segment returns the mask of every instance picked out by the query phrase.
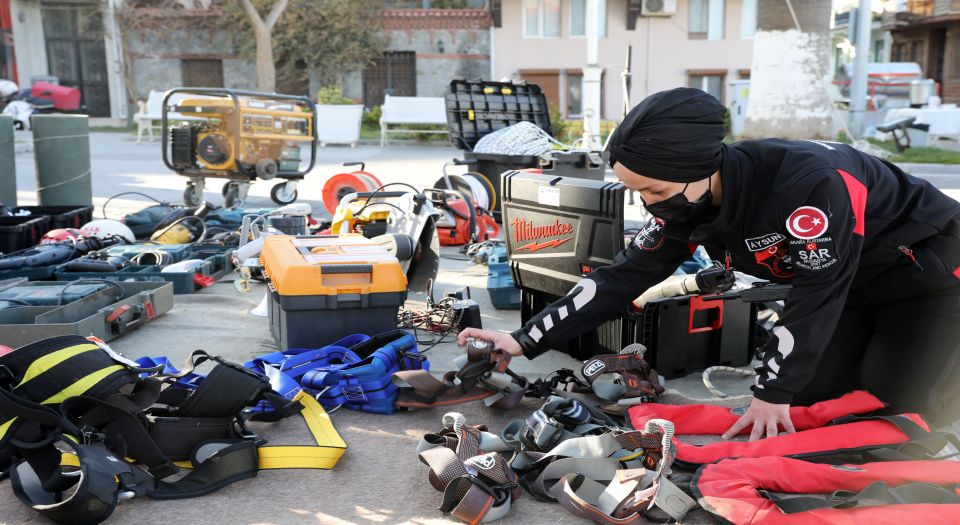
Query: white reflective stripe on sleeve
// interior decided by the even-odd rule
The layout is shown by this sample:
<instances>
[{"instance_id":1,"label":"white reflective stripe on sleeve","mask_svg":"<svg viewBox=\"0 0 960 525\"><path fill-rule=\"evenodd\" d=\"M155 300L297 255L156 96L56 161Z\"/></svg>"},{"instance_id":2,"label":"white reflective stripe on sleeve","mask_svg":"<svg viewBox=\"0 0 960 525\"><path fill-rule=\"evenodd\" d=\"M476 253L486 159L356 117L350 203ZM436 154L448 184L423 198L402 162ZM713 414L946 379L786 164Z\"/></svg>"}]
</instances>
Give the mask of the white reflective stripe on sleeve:
<instances>
[{"instance_id":1,"label":"white reflective stripe on sleeve","mask_svg":"<svg viewBox=\"0 0 960 525\"><path fill-rule=\"evenodd\" d=\"M776 374L779 374L780 366L776 361L774 356L770 356L770 358L766 364L767 368Z\"/></svg>"},{"instance_id":2,"label":"white reflective stripe on sleeve","mask_svg":"<svg viewBox=\"0 0 960 525\"><path fill-rule=\"evenodd\" d=\"M767 376L766 380L768 381L773 380L777 378L777 374L770 370L767 371Z\"/></svg>"},{"instance_id":3,"label":"white reflective stripe on sleeve","mask_svg":"<svg viewBox=\"0 0 960 525\"><path fill-rule=\"evenodd\" d=\"M595 297L596 291L596 283L589 279L583 279L576 285L582 288L573 299L573 305L575 310L579 310Z\"/></svg>"},{"instance_id":4,"label":"white reflective stripe on sleeve","mask_svg":"<svg viewBox=\"0 0 960 525\"><path fill-rule=\"evenodd\" d=\"M781 355L782 359L786 359L792 352L794 348L794 338L790 331L785 327L781 326L778 326L773 329L773 334L777 336L778 340L777 352Z\"/></svg>"},{"instance_id":5,"label":"white reflective stripe on sleeve","mask_svg":"<svg viewBox=\"0 0 960 525\"><path fill-rule=\"evenodd\" d=\"M759 389L765 388L764 387L760 382L760 377L761 376L757 375L755 377L755 386Z\"/></svg>"},{"instance_id":6,"label":"white reflective stripe on sleeve","mask_svg":"<svg viewBox=\"0 0 960 525\"><path fill-rule=\"evenodd\" d=\"M544 331L549 331L553 326L554 325L553 320L551 315L547 315L543 320Z\"/></svg>"},{"instance_id":7,"label":"white reflective stripe on sleeve","mask_svg":"<svg viewBox=\"0 0 960 525\"><path fill-rule=\"evenodd\" d=\"M543 336L543 334L538 327L534 326L528 333L529 337L537 344Z\"/></svg>"},{"instance_id":8,"label":"white reflective stripe on sleeve","mask_svg":"<svg viewBox=\"0 0 960 525\"><path fill-rule=\"evenodd\" d=\"M568 315L568 311L566 306L561 306L558 310L559 319L561 320L565 319Z\"/></svg>"}]
</instances>

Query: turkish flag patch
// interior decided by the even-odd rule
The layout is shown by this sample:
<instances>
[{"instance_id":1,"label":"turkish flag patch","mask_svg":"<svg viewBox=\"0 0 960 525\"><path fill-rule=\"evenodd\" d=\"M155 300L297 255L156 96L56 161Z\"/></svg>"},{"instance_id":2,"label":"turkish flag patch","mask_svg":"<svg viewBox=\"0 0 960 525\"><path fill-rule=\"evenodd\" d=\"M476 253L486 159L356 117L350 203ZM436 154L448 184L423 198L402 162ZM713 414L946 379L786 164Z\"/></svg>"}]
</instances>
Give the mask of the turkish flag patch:
<instances>
[{"instance_id":1,"label":"turkish flag patch","mask_svg":"<svg viewBox=\"0 0 960 525\"><path fill-rule=\"evenodd\" d=\"M826 232L828 227L828 219L825 213L818 208L810 206L801 206L791 213L786 222L787 231L794 237L798 239L807 240L816 239L823 236Z\"/></svg>"}]
</instances>

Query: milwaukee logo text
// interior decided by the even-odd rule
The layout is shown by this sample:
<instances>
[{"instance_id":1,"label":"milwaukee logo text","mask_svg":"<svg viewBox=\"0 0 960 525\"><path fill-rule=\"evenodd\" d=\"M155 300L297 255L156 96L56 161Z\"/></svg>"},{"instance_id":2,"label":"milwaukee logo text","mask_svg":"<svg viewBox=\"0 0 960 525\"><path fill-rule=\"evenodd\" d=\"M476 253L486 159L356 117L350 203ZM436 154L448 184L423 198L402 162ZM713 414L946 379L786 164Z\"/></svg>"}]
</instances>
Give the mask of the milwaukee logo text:
<instances>
[{"instance_id":1,"label":"milwaukee logo text","mask_svg":"<svg viewBox=\"0 0 960 525\"><path fill-rule=\"evenodd\" d=\"M558 219L552 224L548 224L544 226L535 226L533 222L517 218L512 221L512 228L514 237L516 242L520 242L540 239L548 237L573 234L573 225L569 223L560 223Z\"/></svg>"}]
</instances>

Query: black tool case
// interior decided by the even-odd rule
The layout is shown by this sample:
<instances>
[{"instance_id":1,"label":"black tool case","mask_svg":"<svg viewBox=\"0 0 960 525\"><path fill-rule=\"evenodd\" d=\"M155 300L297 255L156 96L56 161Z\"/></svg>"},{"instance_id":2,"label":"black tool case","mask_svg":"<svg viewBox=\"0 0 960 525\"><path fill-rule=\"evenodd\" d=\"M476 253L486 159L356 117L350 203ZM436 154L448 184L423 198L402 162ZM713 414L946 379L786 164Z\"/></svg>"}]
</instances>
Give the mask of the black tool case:
<instances>
[{"instance_id":1,"label":"black tool case","mask_svg":"<svg viewBox=\"0 0 960 525\"><path fill-rule=\"evenodd\" d=\"M514 284L521 289L521 319L524 323L553 301L569 292L579 280L597 268L611 264L616 256L624 247L623 227L624 188L621 184L573 177L564 177L516 171L510 171L502 175L504 233ZM614 313L611 320L597 329L571 341L565 351L581 359L603 353L617 353L626 344L623 315L618 316Z\"/></svg>"}]
</instances>

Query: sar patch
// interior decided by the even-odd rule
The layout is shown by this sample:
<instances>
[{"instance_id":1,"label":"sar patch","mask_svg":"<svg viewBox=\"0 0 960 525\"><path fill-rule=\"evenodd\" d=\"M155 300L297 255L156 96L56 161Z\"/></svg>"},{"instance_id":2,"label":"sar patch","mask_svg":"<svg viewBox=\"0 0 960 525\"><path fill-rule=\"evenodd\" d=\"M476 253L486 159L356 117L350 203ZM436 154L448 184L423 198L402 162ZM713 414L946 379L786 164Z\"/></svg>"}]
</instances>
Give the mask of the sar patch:
<instances>
[{"instance_id":1,"label":"sar patch","mask_svg":"<svg viewBox=\"0 0 960 525\"><path fill-rule=\"evenodd\" d=\"M787 231L795 238L803 240L809 240L818 238L826 233L829 223L826 214L818 208L810 206L801 206L794 211L787 219L786 224Z\"/></svg>"},{"instance_id":2,"label":"sar patch","mask_svg":"<svg viewBox=\"0 0 960 525\"><path fill-rule=\"evenodd\" d=\"M649 220L633 239L632 243L638 248L647 251L657 251L662 245L664 240L663 229L665 223L662 219L654 217Z\"/></svg>"},{"instance_id":3,"label":"sar patch","mask_svg":"<svg viewBox=\"0 0 960 525\"><path fill-rule=\"evenodd\" d=\"M776 232L775 232L747 239L744 240L749 251L752 252L759 252L782 241L787 240L785 236Z\"/></svg>"},{"instance_id":4,"label":"sar patch","mask_svg":"<svg viewBox=\"0 0 960 525\"><path fill-rule=\"evenodd\" d=\"M836 265L839 261L834 242L832 237L822 237L817 239L807 240L790 240L790 253L795 267L803 270L816 272L825 270Z\"/></svg>"}]
</instances>

